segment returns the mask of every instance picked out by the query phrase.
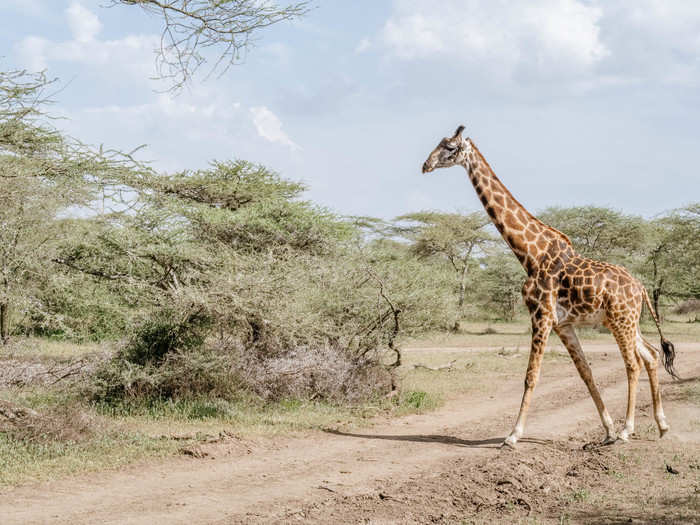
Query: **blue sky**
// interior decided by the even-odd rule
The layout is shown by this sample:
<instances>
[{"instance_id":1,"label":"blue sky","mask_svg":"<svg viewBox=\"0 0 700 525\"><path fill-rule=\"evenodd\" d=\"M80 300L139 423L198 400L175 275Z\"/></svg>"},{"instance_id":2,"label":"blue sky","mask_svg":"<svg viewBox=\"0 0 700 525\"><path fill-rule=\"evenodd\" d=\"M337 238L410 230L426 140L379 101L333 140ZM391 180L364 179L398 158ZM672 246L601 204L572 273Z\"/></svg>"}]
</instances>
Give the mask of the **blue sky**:
<instances>
[{"instance_id":1,"label":"blue sky","mask_svg":"<svg viewBox=\"0 0 700 525\"><path fill-rule=\"evenodd\" d=\"M105 8L106 0L4 0L0 2L2 67L46 68L64 84L51 111L67 117L59 126L84 142L126 149L147 143L140 155L164 171L205 167L211 159L241 158L266 164L286 177L308 183L310 198L340 213L389 217L422 209L470 211L481 207L461 167L421 176L420 165L439 139L462 123L505 184L532 212L554 205L600 204L649 217L700 199L700 134L700 3L680 0L538 0L515 2L500 0L352 0L318 0L312 12L302 20L269 27L244 62L217 79L200 75L179 95L163 94L163 85L154 80L154 54L160 28L159 20L132 6Z\"/></svg>"}]
</instances>

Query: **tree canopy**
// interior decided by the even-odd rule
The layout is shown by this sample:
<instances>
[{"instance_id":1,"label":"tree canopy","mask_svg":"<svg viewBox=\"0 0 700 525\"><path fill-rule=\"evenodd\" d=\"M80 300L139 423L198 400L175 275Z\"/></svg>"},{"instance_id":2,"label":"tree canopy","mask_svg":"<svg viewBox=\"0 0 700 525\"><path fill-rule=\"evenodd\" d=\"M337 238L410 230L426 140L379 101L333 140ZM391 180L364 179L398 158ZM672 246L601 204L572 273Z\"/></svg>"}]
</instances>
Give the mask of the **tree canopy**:
<instances>
[{"instance_id":1,"label":"tree canopy","mask_svg":"<svg viewBox=\"0 0 700 525\"><path fill-rule=\"evenodd\" d=\"M463 306L465 298L468 269L478 255L496 239L486 228L492 224L484 212L473 212L468 214L448 213L443 213L431 211L422 211L401 216L396 219L399 224L396 229L400 234L412 242L411 249L414 254L422 258L426 257L437 256L445 258L450 264L458 276L458 306Z\"/></svg>"},{"instance_id":2,"label":"tree canopy","mask_svg":"<svg viewBox=\"0 0 700 525\"><path fill-rule=\"evenodd\" d=\"M538 214L539 219L566 234L570 239L578 252L585 256L600 260L624 263L630 256L639 253L643 245L645 232L644 227L644 221L639 217L624 214L618 211L608 208L596 206L577 206L568 208L556 207L551 207Z\"/></svg>"}]
</instances>

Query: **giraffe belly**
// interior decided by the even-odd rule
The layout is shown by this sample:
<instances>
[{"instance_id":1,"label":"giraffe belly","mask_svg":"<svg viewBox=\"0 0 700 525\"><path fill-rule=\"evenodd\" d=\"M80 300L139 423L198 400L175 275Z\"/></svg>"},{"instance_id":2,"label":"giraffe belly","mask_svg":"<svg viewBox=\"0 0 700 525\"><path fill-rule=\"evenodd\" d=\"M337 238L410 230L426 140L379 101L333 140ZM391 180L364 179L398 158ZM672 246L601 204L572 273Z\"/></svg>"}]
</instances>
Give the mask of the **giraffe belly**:
<instances>
[{"instance_id":1,"label":"giraffe belly","mask_svg":"<svg viewBox=\"0 0 700 525\"><path fill-rule=\"evenodd\" d=\"M574 312L571 308L566 308L561 304L557 302L556 314L557 312L557 324L566 324L576 326L593 326L603 324L604 316L604 311L602 308L591 312L582 313Z\"/></svg>"}]
</instances>

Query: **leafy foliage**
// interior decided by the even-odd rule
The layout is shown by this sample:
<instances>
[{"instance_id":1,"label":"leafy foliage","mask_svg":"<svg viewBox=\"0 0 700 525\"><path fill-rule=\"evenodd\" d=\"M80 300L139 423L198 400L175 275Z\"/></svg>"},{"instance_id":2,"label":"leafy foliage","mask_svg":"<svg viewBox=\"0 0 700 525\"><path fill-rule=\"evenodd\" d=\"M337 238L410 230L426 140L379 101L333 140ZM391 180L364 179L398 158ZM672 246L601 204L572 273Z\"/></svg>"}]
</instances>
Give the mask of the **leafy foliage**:
<instances>
[{"instance_id":1,"label":"leafy foliage","mask_svg":"<svg viewBox=\"0 0 700 525\"><path fill-rule=\"evenodd\" d=\"M13 320L31 317L46 320L49 308L43 301L45 291L53 286L49 283L54 279L52 259L60 239L65 232L58 217L69 210L88 205L100 189L96 181L116 181L123 173L134 169L131 162L117 153L95 152L77 142L63 136L49 125L50 121L42 111L47 102L43 93L53 82L42 73L28 74L23 71L0 72L0 339L6 341L12 329Z\"/></svg>"},{"instance_id":2,"label":"leafy foliage","mask_svg":"<svg viewBox=\"0 0 700 525\"><path fill-rule=\"evenodd\" d=\"M646 246L644 256L640 258L637 267L650 289L652 301L658 313L662 296L677 300L700 298L700 288L698 284L700 277L700 205L695 204L675 210L667 216L655 219L647 225Z\"/></svg>"},{"instance_id":3,"label":"leafy foliage","mask_svg":"<svg viewBox=\"0 0 700 525\"><path fill-rule=\"evenodd\" d=\"M516 308L521 300L521 291L526 275L516 258L508 253L496 253L487 257L484 261L484 268L480 276L482 299L488 310L497 312L504 321L512 321L516 313Z\"/></svg>"},{"instance_id":4,"label":"leafy foliage","mask_svg":"<svg viewBox=\"0 0 700 525\"><path fill-rule=\"evenodd\" d=\"M437 256L445 258L456 272L458 280L458 307L463 307L466 291L469 266L473 266L476 256L483 254L483 250L494 242L494 236L485 228L491 225L489 218L482 212L475 212L464 215L456 213L444 213L425 211L403 215L396 219L401 224L398 228L399 233L412 241L411 251L420 258Z\"/></svg>"}]
</instances>

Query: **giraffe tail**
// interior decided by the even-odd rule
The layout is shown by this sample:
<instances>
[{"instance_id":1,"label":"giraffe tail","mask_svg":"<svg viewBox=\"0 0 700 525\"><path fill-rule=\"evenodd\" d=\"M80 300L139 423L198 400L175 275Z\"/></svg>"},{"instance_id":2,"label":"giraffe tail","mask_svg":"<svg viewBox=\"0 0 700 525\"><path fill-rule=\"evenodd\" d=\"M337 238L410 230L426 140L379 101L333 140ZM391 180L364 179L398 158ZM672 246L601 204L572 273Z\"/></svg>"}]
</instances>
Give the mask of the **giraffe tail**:
<instances>
[{"instance_id":1,"label":"giraffe tail","mask_svg":"<svg viewBox=\"0 0 700 525\"><path fill-rule=\"evenodd\" d=\"M665 338L661 330L658 318L652 306L646 289L642 286L643 295L645 303L655 323L661 339L662 355L662 360L665 370L675 379L680 379L674 368L674 361L676 353L675 348L672 342Z\"/></svg>"}]
</instances>

